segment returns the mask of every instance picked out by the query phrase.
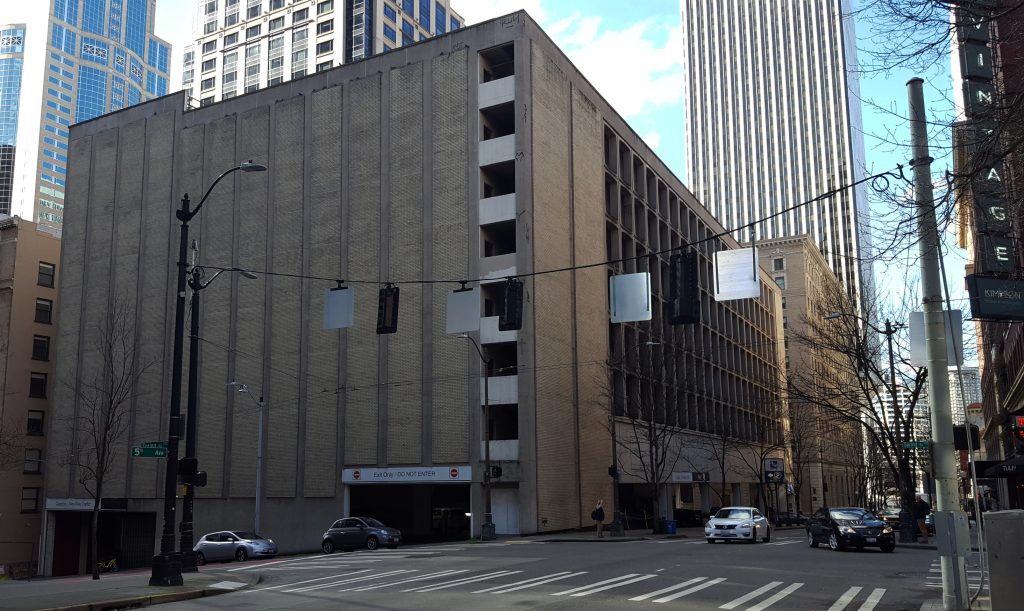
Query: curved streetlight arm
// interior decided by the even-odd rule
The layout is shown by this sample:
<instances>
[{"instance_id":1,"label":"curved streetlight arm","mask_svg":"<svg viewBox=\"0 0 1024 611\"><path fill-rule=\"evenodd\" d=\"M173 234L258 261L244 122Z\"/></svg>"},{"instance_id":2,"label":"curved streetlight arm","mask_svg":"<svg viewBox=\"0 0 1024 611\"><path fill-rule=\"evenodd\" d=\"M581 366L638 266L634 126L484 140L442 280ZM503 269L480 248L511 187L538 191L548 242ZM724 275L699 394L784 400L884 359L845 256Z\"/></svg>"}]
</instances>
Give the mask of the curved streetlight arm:
<instances>
[{"instance_id":1,"label":"curved streetlight arm","mask_svg":"<svg viewBox=\"0 0 1024 611\"><path fill-rule=\"evenodd\" d=\"M266 166L255 163L251 160L249 160L220 174L213 182L195 207L191 211L179 210L176 214L178 220L188 222L197 215L205 202L215 187L223 178L236 171L252 172L259 171L266 171Z\"/></svg>"},{"instance_id":2,"label":"curved streetlight arm","mask_svg":"<svg viewBox=\"0 0 1024 611\"><path fill-rule=\"evenodd\" d=\"M244 268L232 267L218 270L210 279L204 282L201 280L202 270L205 269L201 266L193 266L191 274L192 276L189 280L189 287L194 291L199 291L206 288L218 277L225 272L238 272L244 277L248 279L256 279L258 276L253 272Z\"/></svg>"}]
</instances>

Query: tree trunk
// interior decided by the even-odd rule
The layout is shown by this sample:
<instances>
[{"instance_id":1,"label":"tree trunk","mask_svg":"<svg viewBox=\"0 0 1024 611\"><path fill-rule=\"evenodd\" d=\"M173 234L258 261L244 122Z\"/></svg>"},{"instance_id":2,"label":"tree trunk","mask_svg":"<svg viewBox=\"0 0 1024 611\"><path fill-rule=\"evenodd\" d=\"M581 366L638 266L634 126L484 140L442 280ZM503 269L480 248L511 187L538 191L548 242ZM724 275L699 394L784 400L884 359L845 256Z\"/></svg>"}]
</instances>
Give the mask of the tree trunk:
<instances>
[{"instance_id":1,"label":"tree trunk","mask_svg":"<svg viewBox=\"0 0 1024 611\"><path fill-rule=\"evenodd\" d=\"M92 570L92 579L99 580L98 551L97 547L98 541L98 520L102 496L102 481L98 478L96 486L96 492L92 514L90 533L90 544L91 550L90 559Z\"/></svg>"}]
</instances>

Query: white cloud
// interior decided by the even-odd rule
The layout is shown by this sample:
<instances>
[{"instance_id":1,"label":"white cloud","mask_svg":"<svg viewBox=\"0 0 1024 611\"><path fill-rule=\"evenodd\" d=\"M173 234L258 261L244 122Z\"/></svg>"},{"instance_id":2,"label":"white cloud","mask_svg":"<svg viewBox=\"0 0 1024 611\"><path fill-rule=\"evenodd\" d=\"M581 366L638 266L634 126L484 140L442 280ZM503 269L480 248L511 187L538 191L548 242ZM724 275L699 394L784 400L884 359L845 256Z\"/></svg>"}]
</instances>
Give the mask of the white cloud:
<instances>
[{"instance_id":1,"label":"white cloud","mask_svg":"<svg viewBox=\"0 0 1024 611\"><path fill-rule=\"evenodd\" d=\"M653 150L657 150L661 143L661 135L656 131L650 131L641 137Z\"/></svg>"}]
</instances>

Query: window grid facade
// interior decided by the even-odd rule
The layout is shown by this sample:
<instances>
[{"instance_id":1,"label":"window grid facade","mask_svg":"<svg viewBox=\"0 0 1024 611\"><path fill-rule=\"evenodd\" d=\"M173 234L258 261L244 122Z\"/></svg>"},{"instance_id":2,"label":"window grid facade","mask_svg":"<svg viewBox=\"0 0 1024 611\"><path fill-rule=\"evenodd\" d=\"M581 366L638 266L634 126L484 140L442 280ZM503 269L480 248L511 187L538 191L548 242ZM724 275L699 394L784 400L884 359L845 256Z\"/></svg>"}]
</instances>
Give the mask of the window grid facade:
<instances>
[{"instance_id":1,"label":"window grid facade","mask_svg":"<svg viewBox=\"0 0 1024 611\"><path fill-rule=\"evenodd\" d=\"M0 214L10 214L13 191L14 166L18 128L18 115L23 64L25 31L24 27L0 28Z\"/></svg>"},{"instance_id":2,"label":"window grid facade","mask_svg":"<svg viewBox=\"0 0 1024 611\"><path fill-rule=\"evenodd\" d=\"M200 98L200 104L208 104L240 94L238 84L226 80L225 55L237 51L234 46L242 38L248 46L258 46L259 68L251 75L247 61L243 90L248 92L384 52L460 28L463 19L451 10L450 0L420 2L379 0L197 0L195 44L187 48L183 86L192 98ZM203 49L202 61L216 57L221 65L221 76L209 90L196 88L195 60L187 55ZM420 13L428 27L421 26Z\"/></svg>"}]
</instances>

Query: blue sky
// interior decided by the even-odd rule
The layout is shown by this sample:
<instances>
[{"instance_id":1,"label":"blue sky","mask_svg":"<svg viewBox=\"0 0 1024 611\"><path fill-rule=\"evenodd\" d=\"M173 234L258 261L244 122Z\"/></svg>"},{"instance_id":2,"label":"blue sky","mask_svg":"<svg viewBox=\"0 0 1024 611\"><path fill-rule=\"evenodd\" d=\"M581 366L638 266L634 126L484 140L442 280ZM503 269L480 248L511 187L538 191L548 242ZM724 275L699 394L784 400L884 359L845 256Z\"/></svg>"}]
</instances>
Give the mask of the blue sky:
<instances>
[{"instance_id":1,"label":"blue sky","mask_svg":"<svg viewBox=\"0 0 1024 611\"><path fill-rule=\"evenodd\" d=\"M587 78L685 184L683 142L682 33L677 0L451 0L455 11L461 13L468 25L524 8L545 30ZM906 113L906 83L915 73L900 70L883 73L861 73L863 129L868 173L891 169L909 159L909 150L902 144L909 140L909 129L903 117ZM158 0L156 31L174 45L172 88L180 86L181 47L190 42L195 0ZM904 265L875 266L881 294L901 294L916 277L916 248L906 254ZM951 87L948 62L921 76L926 80L925 94L933 111L931 119L950 113L949 92ZM963 298L963 252L952 248L946 270L956 307L968 308ZM932 169L939 178L950 165L947 134L936 134L932 154L937 159ZM857 22L858 48L871 47L869 25ZM864 0L854 0L855 7Z\"/></svg>"}]
</instances>

